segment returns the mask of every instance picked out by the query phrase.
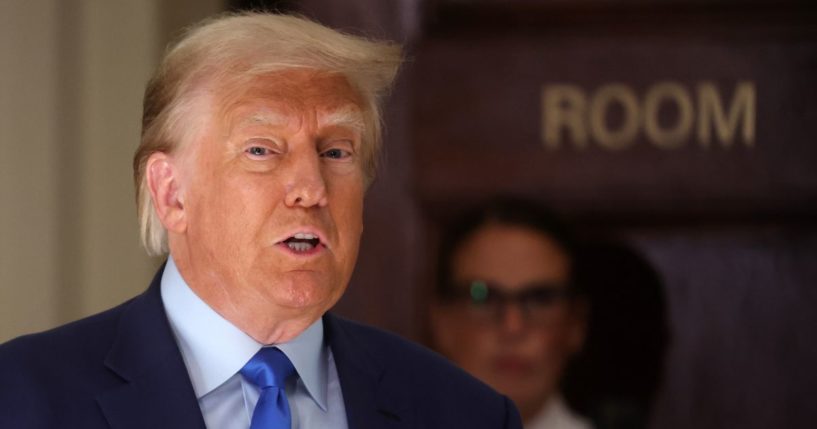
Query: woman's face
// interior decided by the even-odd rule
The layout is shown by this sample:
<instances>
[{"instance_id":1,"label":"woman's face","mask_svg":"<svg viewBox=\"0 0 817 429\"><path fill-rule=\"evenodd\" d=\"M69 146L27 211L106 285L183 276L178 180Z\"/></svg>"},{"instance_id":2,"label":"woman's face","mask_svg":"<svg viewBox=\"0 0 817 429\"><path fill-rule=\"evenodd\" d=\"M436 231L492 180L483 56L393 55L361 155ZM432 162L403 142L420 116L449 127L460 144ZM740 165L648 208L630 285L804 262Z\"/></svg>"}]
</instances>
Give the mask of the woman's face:
<instances>
[{"instance_id":1,"label":"woman's face","mask_svg":"<svg viewBox=\"0 0 817 429\"><path fill-rule=\"evenodd\" d=\"M571 262L558 245L549 237L531 228L491 223L481 227L468 237L453 254L451 276L458 298L436 304L431 312L433 342L440 351L464 369L515 401L524 418L538 411L557 388L560 377L567 361L583 344L584 326L580 311L566 292Z\"/></svg>"}]
</instances>

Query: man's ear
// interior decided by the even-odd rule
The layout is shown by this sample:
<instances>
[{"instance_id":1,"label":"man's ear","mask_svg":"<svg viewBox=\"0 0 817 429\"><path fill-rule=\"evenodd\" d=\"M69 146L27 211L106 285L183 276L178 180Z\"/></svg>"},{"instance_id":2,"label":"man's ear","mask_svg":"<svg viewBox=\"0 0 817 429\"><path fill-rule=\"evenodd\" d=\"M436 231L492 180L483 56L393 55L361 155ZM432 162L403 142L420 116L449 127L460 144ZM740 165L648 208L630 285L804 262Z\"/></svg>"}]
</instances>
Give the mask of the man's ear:
<instances>
[{"instance_id":1,"label":"man's ear","mask_svg":"<svg viewBox=\"0 0 817 429\"><path fill-rule=\"evenodd\" d=\"M180 189L180 180L179 167L170 156L162 152L154 152L148 159L146 165L146 179L156 213L163 225L169 232L184 233L186 229L186 219L182 195Z\"/></svg>"}]
</instances>

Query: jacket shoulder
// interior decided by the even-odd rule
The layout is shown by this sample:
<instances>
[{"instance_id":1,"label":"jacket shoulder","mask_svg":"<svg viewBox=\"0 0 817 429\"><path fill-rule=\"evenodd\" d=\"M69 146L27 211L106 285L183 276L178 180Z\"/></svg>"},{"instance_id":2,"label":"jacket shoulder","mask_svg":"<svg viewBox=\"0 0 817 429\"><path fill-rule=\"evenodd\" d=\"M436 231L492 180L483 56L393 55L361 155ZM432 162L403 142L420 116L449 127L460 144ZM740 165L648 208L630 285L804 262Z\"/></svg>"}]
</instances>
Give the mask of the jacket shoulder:
<instances>
[{"instance_id":1,"label":"jacket shoulder","mask_svg":"<svg viewBox=\"0 0 817 429\"><path fill-rule=\"evenodd\" d=\"M88 393L119 383L119 378L105 368L104 359L110 349L121 313L126 304L106 311L44 332L22 336L0 345L0 404L0 427L49 427L81 410L94 409L93 396Z\"/></svg>"},{"instance_id":2,"label":"jacket shoulder","mask_svg":"<svg viewBox=\"0 0 817 429\"><path fill-rule=\"evenodd\" d=\"M49 365L55 365L55 356L59 357L58 361L68 363L72 358L97 352L103 347L106 352L115 333L117 322L122 311L128 304L128 302L100 313L42 332L21 336L0 345L0 362L7 365L0 366L0 371L5 371L9 364L17 363L22 366L36 366L42 360L46 360Z\"/></svg>"},{"instance_id":3,"label":"jacket shoulder","mask_svg":"<svg viewBox=\"0 0 817 429\"><path fill-rule=\"evenodd\" d=\"M354 342L353 347L364 350L383 370L384 381L405 394L415 396L409 400L417 405L419 422L424 427L521 428L517 411L509 399L467 373L437 353L390 332L337 317L332 315L332 324L345 331Z\"/></svg>"},{"instance_id":4,"label":"jacket shoulder","mask_svg":"<svg viewBox=\"0 0 817 429\"><path fill-rule=\"evenodd\" d=\"M413 369L420 369L431 377L443 375L455 383L464 383L466 387L484 391L488 394L496 394L493 390L464 371L437 353L421 345L408 340L393 333L381 329L338 317L333 315L334 322L349 333L356 343L355 347L363 349L378 362L389 368L396 367L404 370Z\"/></svg>"}]
</instances>

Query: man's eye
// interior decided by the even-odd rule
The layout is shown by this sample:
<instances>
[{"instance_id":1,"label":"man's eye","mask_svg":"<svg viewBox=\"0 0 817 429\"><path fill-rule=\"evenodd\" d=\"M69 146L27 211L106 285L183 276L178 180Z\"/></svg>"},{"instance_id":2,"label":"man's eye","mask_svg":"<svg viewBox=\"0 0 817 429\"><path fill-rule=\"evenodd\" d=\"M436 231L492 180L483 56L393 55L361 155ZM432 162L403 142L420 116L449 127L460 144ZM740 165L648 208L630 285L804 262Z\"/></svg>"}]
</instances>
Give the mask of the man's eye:
<instances>
[{"instance_id":1,"label":"man's eye","mask_svg":"<svg viewBox=\"0 0 817 429\"><path fill-rule=\"evenodd\" d=\"M351 156L351 153L345 150L341 149L330 149L323 152L320 156L332 159L343 159Z\"/></svg>"},{"instance_id":2,"label":"man's eye","mask_svg":"<svg viewBox=\"0 0 817 429\"><path fill-rule=\"evenodd\" d=\"M264 156L269 154L271 152L266 148L258 146L251 146L253 147L249 147L246 151L247 153L253 156Z\"/></svg>"}]
</instances>

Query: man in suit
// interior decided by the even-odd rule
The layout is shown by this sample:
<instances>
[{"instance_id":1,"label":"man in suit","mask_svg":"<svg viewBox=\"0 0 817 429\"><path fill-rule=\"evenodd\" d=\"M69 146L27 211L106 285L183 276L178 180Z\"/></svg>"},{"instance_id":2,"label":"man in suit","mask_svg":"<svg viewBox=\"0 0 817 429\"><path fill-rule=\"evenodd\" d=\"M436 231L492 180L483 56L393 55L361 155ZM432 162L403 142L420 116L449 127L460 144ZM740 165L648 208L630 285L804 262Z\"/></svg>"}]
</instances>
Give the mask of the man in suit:
<instances>
[{"instance_id":1,"label":"man in suit","mask_svg":"<svg viewBox=\"0 0 817 429\"><path fill-rule=\"evenodd\" d=\"M195 27L167 53L145 92L142 140L134 160L141 237L149 254L170 254L145 293L113 309L47 332L23 337L0 346L0 427L5 428L273 428L490 428L519 427L519 416L508 400L427 351L395 336L327 314L345 290L354 266L362 229L363 194L373 178L379 143L379 99L391 84L401 60L399 46L345 35L297 17L263 14L245 14L217 18Z\"/></svg>"}]
</instances>

